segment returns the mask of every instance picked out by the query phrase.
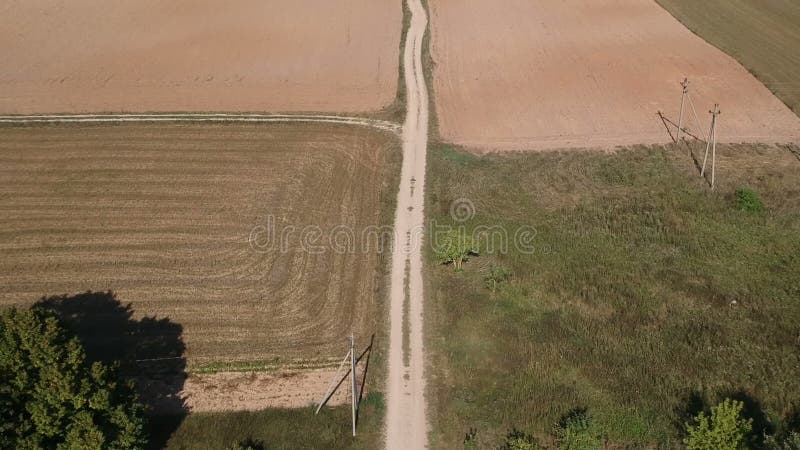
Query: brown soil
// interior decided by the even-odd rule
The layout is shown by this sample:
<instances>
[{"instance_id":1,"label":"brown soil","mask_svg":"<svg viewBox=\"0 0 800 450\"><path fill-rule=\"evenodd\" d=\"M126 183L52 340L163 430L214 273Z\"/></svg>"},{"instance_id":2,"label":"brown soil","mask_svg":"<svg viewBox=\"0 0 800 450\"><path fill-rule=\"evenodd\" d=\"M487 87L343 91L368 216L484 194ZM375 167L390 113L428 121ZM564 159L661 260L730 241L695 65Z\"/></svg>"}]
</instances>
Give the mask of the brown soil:
<instances>
[{"instance_id":1,"label":"brown soil","mask_svg":"<svg viewBox=\"0 0 800 450\"><path fill-rule=\"evenodd\" d=\"M381 109L393 101L396 92L402 12L400 2L389 0L316 0L301 2L282 0L224 2L217 0L123 0L111 2L96 0L46 0L33 2L13 0L0 3L0 113L192 111L319 111L355 112Z\"/></svg>"},{"instance_id":2,"label":"brown soil","mask_svg":"<svg viewBox=\"0 0 800 450\"><path fill-rule=\"evenodd\" d=\"M213 362L262 360L266 361L340 357L352 330L361 342L377 331L384 271L378 243L370 241L366 251L359 251L364 241L359 234L352 235L356 251L335 252L327 243L333 227L340 224L357 231L389 221L385 199L394 197L399 150L397 138L393 134L340 125L127 125L106 126L69 125L0 128L0 305L29 305L44 296L113 290L123 304L131 303L135 319L148 316L166 317L181 326L189 368ZM317 225L322 232L321 253L304 250L298 231L288 237L285 252L276 245L258 253L248 243L252 228L265 225L269 215L275 218L276 244L282 230Z\"/></svg>"},{"instance_id":3,"label":"brown soil","mask_svg":"<svg viewBox=\"0 0 800 450\"><path fill-rule=\"evenodd\" d=\"M697 37L653 1L631 0L519 0L499 2L489 0L431 1L432 55L435 62L434 83L440 135L447 141L481 150L516 150L564 147L611 147L617 145L667 142L670 138L656 112L661 111L677 123L681 89L678 83L686 76L692 81L691 91L702 126L698 128L693 117L687 122L694 133L706 134L710 120L708 112L715 102L721 103L719 138L724 142L749 141L783 142L800 139L800 120L749 73L733 59Z\"/></svg>"},{"instance_id":4,"label":"brown soil","mask_svg":"<svg viewBox=\"0 0 800 450\"><path fill-rule=\"evenodd\" d=\"M190 375L186 378L181 377L154 379L150 378L138 380L143 400L158 413L180 413L184 409L175 407L182 404L190 412L253 411L269 408L300 408L315 405L322 399L334 378L338 381L344 377L345 371L337 373L336 368L326 368L297 371L265 372L219 372L211 374ZM351 382L348 376L327 403L328 406L347 404L351 401ZM175 391L182 402L176 402L171 398ZM361 379L357 375L357 384L360 391ZM357 374L361 375L361 369L357 367Z\"/></svg>"}]
</instances>

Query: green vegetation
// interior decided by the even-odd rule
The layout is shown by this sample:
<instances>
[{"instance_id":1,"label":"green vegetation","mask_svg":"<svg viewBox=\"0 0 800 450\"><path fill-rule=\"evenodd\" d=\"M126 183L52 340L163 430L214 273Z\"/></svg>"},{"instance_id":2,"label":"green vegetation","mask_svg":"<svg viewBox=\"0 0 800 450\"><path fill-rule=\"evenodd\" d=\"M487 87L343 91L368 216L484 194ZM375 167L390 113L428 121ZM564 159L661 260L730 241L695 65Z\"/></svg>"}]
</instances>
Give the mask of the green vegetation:
<instances>
[{"instance_id":1,"label":"green vegetation","mask_svg":"<svg viewBox=\"0 0 800 450\"><path fill-rule=\"evenodd\" d=\"M521 431L514 429L507 434L505 442L501 448L501 450L539 450L541 448L533 437Z\"/></svg>"},{"instance_id":2,"label":"green vegetation","mask_svg":"<svg viewBox=\"0 0 800 450\"><path fill-rule=\"evenodd\" d=\"M757 193L750 189L742 188L736 190L735 195L737 208L742 211L753 213L759 213L763 211L764 207L763 203Z\"/></svg>"},{"instance_id":3,"label":"green vegetation","mask_svg":"<svg viewBox=\"0 0 800 450\"><path fill-rule=\"evenodd\" d=\"M350 408L346 406L325 409L315 416L313 408L301 409L271 409L254 412L196 413L188 415L184 418L174 417L163 417L153 420L156 424L154 431L155 441L166 442L165 449L215 450L229 448L251 447L256 450L261 448L270 450L335 449L358 449L373 450L380 447L384 404L382 393L369 393L360 405L358 434L354 439L351 435L350 420ZM159 436L159 425L166 430L172 430L176 421L181 423L171 435Z\"/></svg>"},{"instance_id":4,"label":"green vegetation","mask_svg":"<svg viewBox=\"0 0 800 450\"><path fill-rule=\"evenodd\" d=\"M85 353L77 338L68 333L61 325L53 313L40 309L26 310L7 309L0 311L0 448L89 449L128 449L143 448L146 441L142 406L137 403L132 386L118 381L116 369L97 362L87 364Z\"/></svg>"},{"instance_id":5,"label":"green vegetation","mask_svg":"<svg viewBox=\"0 0 800 450\"><path fill-rule=\"evenodd\" d=\"M657 0L664 8L698 35L738 60L770 89L796 113L800 115L800 85L797 81L797 74L800 69L800 27L800 2L791 0Z\"/></svg>"},{"instance_id":6,"label":"green vegetation","mask_svg":"<svg viewBox=\"0 0 800 450\"><path fill-rule=\"evenodd\" d=\"M495 266L491 266L486 272L484 276L484 283L487 289L494 293L498 291L500 287L510 280L512 274L509 270L503 267Z\"/></svg>"},{"instance_id":7,"label":"green vegetation","mask_svg":"<svg viewBox=\"0 0 800 450\"><path fill-rule=\"evenodd\" d=\"M434 255L441 264L453 264L455 271L460 272L463 266L463 262L468 260L470 256L478 252L478 245L474 238L467 234L461 228L451 228L445 232L434 236Z\"/></svg>"},{"instance_id":8,"label":"green vegetation","mask_svg":"<svg viewBox=\"0 0 800 450\"><path fill-rule=\"evenodd\" d=\"M600 450L603 446L603 439L602 435L595 425L590 415L584 410L577 410L570 413L563 419L559 423L556 427L554 433L559 450Z\"/></svg>"},{"instance_id":9,"label":"green vegetation","mask_svg":"<svg viewBox=\"0 0 800 450\"><path fill-rule=\"evenodd\" d=\"M582 407L592 411L592 424L611 447L678 447L685 436L684 424L699 410L689 407L693 396L710 405L737 392L755 399L745 403L745 418L758 409L770 424L784 423L800 405L800 353L796 350L800 317L800 161L784 149L763 146L725 145L718 147L718 184L712 192L681 148L654 146L604 152L559 152L474 156L441 144L430 149L426 212L430 221L461 226L450 219L449 208L454 199L471 199L477 214L464 225L468 233L480 226L500 226L512 240L519 227L532 226L536 232L524 251L510 244L507 252L490 252L481 240L481 257L464 264L462 275L436 263L432 250L427 268L427 319L433 449L461 449L465 431L475 427L480 448L495 448L511 428L534 435L543 446L554 448L553 427L566 412ZM742 186L752 187L769 207L760 214L744 214L736 208L735 190ZM515 275L493 293L485 287L483 276L493 266L506 268ZM754 425L754 436L761 436L765 428Z\"/></svg>"},{"instance_id":10,"label":"green vegetation","mask_svg":"<svg viewBox=\"0 0 800 450\"><path fill-rule=\"evenodd\" d=\"M743 402L726 399L719 405L712 407L710 417L702 410L691 422L686 424L687 436L684 442L688 450L738 450L748 448L746 444L748 436L752 430L752 419L745 419L741 416L744 406Z\"/></svg>"}]
</instances>

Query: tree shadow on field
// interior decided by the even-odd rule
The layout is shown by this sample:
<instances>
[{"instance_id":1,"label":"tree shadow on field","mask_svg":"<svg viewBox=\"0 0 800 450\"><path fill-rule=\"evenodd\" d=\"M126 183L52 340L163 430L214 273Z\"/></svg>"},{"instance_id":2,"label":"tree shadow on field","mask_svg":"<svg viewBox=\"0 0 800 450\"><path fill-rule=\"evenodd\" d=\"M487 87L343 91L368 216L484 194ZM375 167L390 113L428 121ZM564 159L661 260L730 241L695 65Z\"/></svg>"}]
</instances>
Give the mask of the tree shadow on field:
<instances>
[{"instance_id":1,"label":"tree shadow on field","mask_svg":"<svg viewBox=\"0 0 800 450\"><path fill-rule=\"evenodd\" d=\"M64 325L77 336L84 348L89 362L118 363L122 376L135 381L140 401L146 406L156 442L151 442L152 448L161 448L172 433L180 424L187 411L186 403L180 396L186 377L185 345L182 339L182 326L166 318L146 317L136 320L131 304L123 305L113 292L96 292L88 291L82 294L44 297L33 307L50 310L56 313Z\"/></svg>"},{"instance_id":2,"label":"tree shadow on field","mask_svg":"<svg viewBox=\"0 0 800 450\"><path fill-rule=\"evenodd\" d=\"M771 435L775 433L775 426L765 412L760 401L746 391L738 391L727 393L726 397L743 403L742 417L752 420L752 431L751 435L754 442L751 442L751 446L759 447L763 442L763 437L767 435Z\"/></svg>"},{"instance_id":3,"label":"tree shadow on field","mask_svg":"<svg viewBox=\"0 0 800 450\"><path fill-rule=\"evenodd\" d=\"M675 410L675 421L674 425L679 432L682 433L687 423L691 423L698 414L708 409L707 403L701 392L696 390L692 390L685 395Z\"/></svg>"}]
</instances>

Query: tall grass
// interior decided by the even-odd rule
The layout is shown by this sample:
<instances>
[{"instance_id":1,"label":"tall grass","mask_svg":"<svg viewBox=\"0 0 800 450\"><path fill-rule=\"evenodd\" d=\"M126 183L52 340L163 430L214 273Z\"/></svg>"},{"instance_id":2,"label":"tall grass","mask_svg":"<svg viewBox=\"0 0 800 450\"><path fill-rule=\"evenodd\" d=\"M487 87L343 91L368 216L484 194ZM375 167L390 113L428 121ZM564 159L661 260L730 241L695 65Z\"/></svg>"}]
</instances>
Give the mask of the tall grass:
<instances>
[{"instance_id":1,"label":"tall grass","mask_svg":"<svg viewBox=\"0 0 800 450\"><path fill-rule=\"evenodd\" d=\"M301 409L271 409L254 412L201 413L191 414L185 417L159 417L151 419L153 432L153 447L170 449L217 450L231 448L235 443L246 442L256 443L254 447L272 450L360 449L373 450L379 447L382 439L383 397L381 393L370 393L361 404L358 433L355 438L351 436L351 412L348 406L325 409L315 416L313 408ZM177 422L181 423L173 434L169 432Z\"/></svg>"},{"instance_id":2,"label":"tall grass","mask_svg":"<svg viewBox=\"0 0 800 450\"><path fill-rule=\"evenodd\" d=\"M476 206L476 216L465 226L500 225L511 231L524 224L536 228L533 253L484 254L467 262L461 274L428 260L428 347L431 354L431 395L434 448L460 448L464 433L474 426L484 445L497 442L513 426L547 440L555 422L572 408L588 408L610 442L620 446L676 446L680 441L680 428L689 399L696 396L710 400L738 391L760 401L766 414L780 418L800 402L800 162L784 150L766 147L724 146L719 150L718 190L711 192L687 160L685 151L668 147L639 147L611 153L571 152L538 153L479 157L440 144L430 150L427 218L448 224L450 201L468 197ZM733 193L740 186L750 186L759 193L767 210L756 215L738 210ZM514 275L494 293L485 287L484 275L493 265L508 268Z\"/></svg>"}]
</instances>

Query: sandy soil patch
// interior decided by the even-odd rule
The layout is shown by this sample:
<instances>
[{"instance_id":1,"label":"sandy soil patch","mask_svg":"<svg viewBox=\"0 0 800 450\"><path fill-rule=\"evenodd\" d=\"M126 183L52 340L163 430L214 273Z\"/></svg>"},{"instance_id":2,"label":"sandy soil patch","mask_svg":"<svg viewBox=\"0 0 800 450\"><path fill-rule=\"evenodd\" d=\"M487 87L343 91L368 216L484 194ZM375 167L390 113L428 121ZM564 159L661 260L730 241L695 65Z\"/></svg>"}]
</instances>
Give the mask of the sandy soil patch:
<instances>
[{"instance_id":1,"label":"sandy soil patch","mask_svg":"<svg viewBox=\"0 0 800 450\"><path fill-rule=\"evenodd\" d=\"M679 83L685 76L693 80L692 93L704 130L710 122L708 111L715 101L720 103L723 112L718 136L724 141L756 141L779 142L800 139L800 120L737 62L693 34L652 0L514 0L498 2L488 0L432 1L432 55L435 62L434 85L440 135L446 140L481 150L510 150L618 145L667 142L669 137L656 113L660 110L677 122L680 99Z\"/></svg>"},{"instance_id":2,"label":"sandy soil patch","mask_svg":"<svg viewBox=\"0 0 800 450\"><path fill-rule=\"evenodd\" d=\"M314 406L320 401L334 379L344 380L328 402L328 407L351 403L351 388L349 374L345 380L345 371L337 373L336 368L323 368L297 371L259 372L219 372L211 374L194 374L155 379L150 378L138 380L143 400L159 413L179 413L184 410L178 406L182 404L187 412L255 411L267 408L300 408ZM357 385L360 392L363 381L361 368L357 368ZM180 402L174 402L174 398L176 392Z\"/></svg>"},{"instance_id":3,"label":"sandy soil patch","mask_svg":"<svg viewBox=\"0 0 800 450\"><path fill-rule=\"evenodd\" d=\"M123 0L110 2L97 0L3 0L0 5L0 113L194 111L328 111L349 112L377 110L392 102L396 93L399 44L402 21L401 2L390 0L280 0L223 2L218 0Z\"/></svg>"}]
</instances>

